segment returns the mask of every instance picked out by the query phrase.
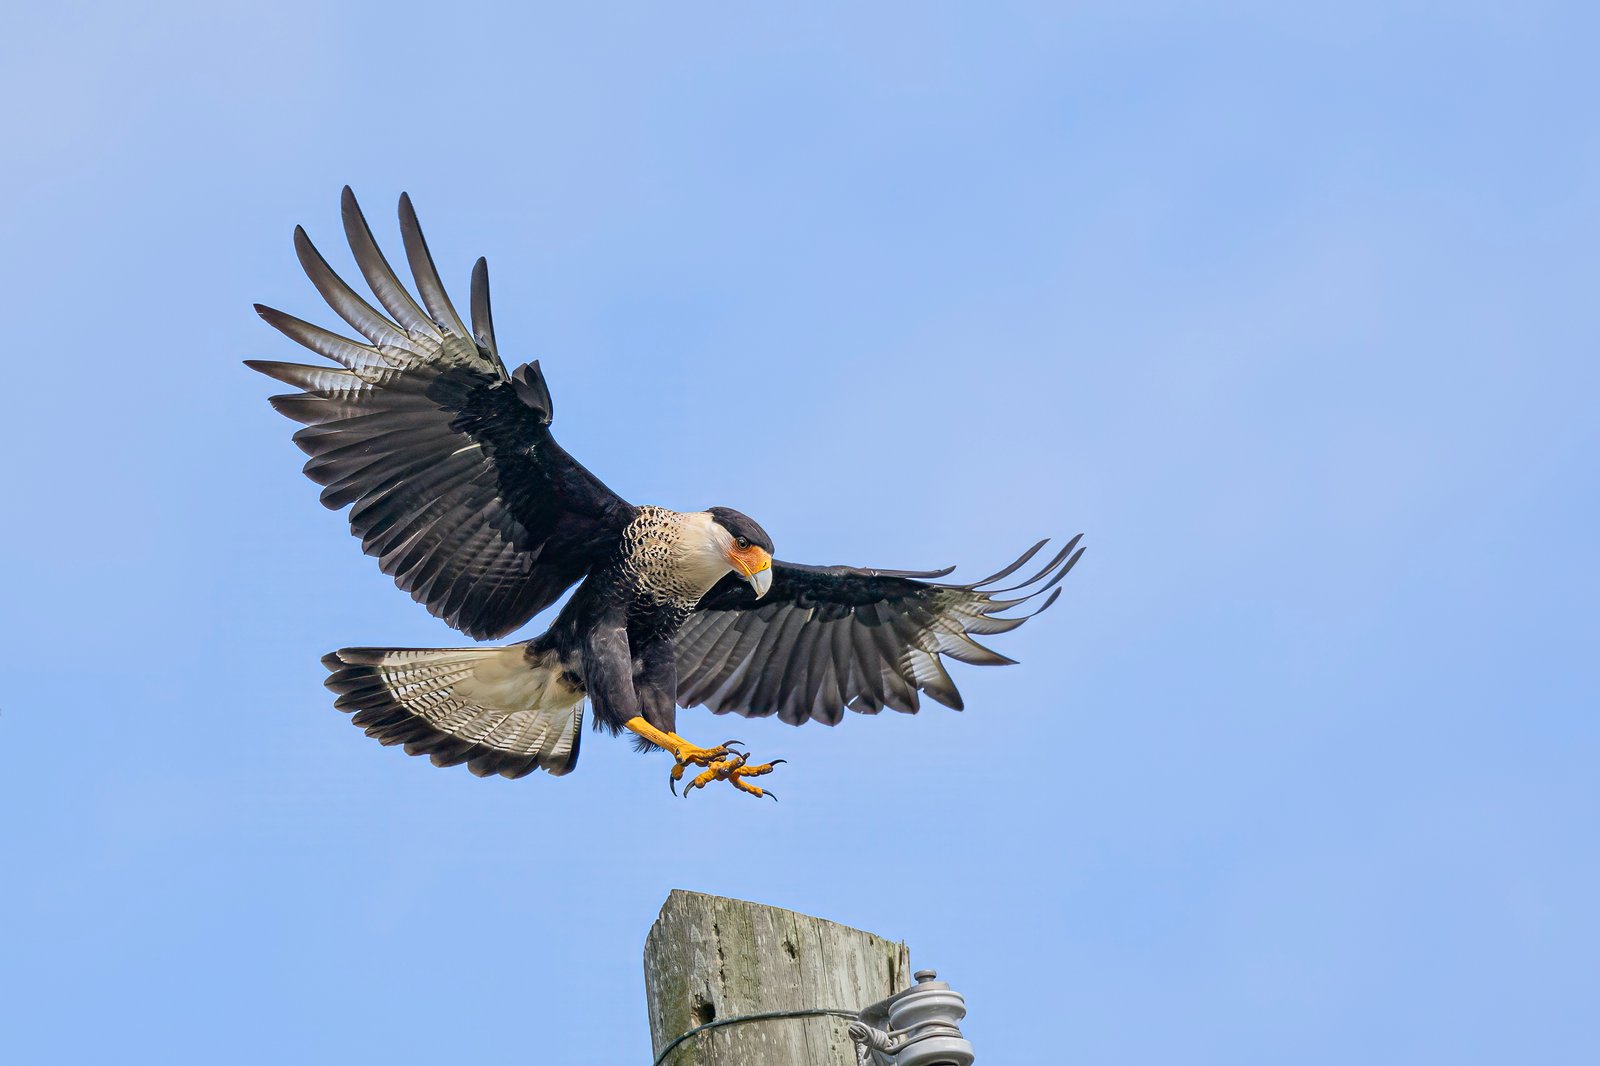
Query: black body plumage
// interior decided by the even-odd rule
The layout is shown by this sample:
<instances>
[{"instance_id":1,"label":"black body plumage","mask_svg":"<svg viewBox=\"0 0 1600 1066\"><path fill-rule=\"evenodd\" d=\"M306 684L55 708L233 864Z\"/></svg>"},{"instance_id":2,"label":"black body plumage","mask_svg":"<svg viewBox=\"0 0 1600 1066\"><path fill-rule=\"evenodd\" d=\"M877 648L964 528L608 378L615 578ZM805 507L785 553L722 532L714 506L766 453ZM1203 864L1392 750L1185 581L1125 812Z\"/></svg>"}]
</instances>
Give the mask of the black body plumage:
<instances>
[{"instance_id":1,"label":"black body plumage","mask_svg":"<svg viewBox=\"0 0 1600 1066\"><path fill-rule=\"evenodd\" d=\"M363 339L342 337L282 312L257 306L265 321L339 368L259 361L247 364L301 391L271 398L274 408L304 425L294 436L326 507L349 508L350 530L400 588L463 634L480 640L508 634L578 585L546 634L510 648L346 649L325 658L338 702L370 736L440 762L516 778L537 768L563 774L575 766L584 702L613 733L638 714L662 731L674 732L676 706L705 705L715 712L837 723L845 710L916 712L921 692L957 710L963 705L940 657L978 664L1010 663L972 638L1013 629L1031 615L999 614L1047 591L1036 613L1054 603L1061 580L1083 552L1076 537L1029 579L1006 590L994 586L1035 557L1043 542L998 574L974 584L938 583L947 573L808 566L771 560L772 539L752 518L726 507L687 514L627 503L569 455L551 436L552 398L537 361L507 373L493 333L486 263L480 259L472 272L470 327L455 312L439 278L408 197L400 200L401 233L420 305L387 264L348 187L343 198L344 229L357 265L383 310L373 308L334 272L299 227L294 242L301 264L323 298ZM760 600L734 558L740 550L770 562L770 590Z\"/></svg>"}]
</instances>

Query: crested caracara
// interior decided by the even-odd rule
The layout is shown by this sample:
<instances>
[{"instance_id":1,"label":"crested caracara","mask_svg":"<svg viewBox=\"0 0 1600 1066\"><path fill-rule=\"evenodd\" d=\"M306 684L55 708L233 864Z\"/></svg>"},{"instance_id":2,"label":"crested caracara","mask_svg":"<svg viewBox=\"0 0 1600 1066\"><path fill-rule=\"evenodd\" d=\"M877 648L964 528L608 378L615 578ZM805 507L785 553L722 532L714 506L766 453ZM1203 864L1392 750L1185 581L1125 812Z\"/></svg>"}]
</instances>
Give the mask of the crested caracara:
<instances>
[{"instance_id":1,"label":"crested caracara","mask_svg":"<svg viewBox=\"0 0 1600 1066\"><path fill-rule=\"evenodd\" d=\"M310 457L304 468L330 509L348 508L351 531L402 590L470 639L504 637L578 585L546 633L512 646L439 649L347 648L324 657L337 706L377 741L482 775L566 774L577 762L586 700L596 726L672 753L671 784L695 768L683 793L721 779L754 796L772 794L748 780L770 772L776 763L753 764L732 742L701 748L676 735L676 706L834 725L846 712L917 711L920 693L957 710L963 703L941 657L977 664L1011 663L973 638L1014 629L1030 616L1000 613L1048 592L1033 614L1055 601L1058 584L1082 553L1076 536L1023 582L996 587L1040 553L1042 541L992 577L971 584L938 581L949 573L810 566L773 559L773 540L757 522L730 507L685 512L627 503L569 455L551 436L552 400L537 360L509 373L499 355L491 319L486 262L478 259L471 278L470 326L449 301L406 195L399 200L400 227L420 305L381 254L350 189L343 190L343 226L357 265L383 312L374 307L332 270L299 227L293 237L300 264L329 306L363 339L353 340L263 305L256 309L269 324L337 367L251 360L247 365L298 390L270 398L274 408L303 425L292 439Z\"/></svg>"}]
</instances>

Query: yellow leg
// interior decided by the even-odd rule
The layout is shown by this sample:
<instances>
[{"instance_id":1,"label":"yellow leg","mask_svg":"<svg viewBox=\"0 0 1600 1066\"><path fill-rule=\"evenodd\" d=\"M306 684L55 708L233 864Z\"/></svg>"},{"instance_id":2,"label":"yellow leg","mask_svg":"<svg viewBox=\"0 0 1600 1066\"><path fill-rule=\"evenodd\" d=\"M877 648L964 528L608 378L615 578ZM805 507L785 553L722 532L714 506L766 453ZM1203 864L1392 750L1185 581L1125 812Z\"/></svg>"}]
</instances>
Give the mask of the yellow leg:
<instances>
[{"instance_id":1,"label":"yellow leg","mask_svg":"<svg viewBox=\"0 0 1600 1066\"><path fill-rule=\"evenodd\" d=\"M708 748L701 748L674 734L657 729L641 716L635 716L624 723L626 728L652 743L669 751L680 764L706 766L717 759L728 754L729 749L726 744Z\"/></svg>"},{"instance_id":2,"label":"yellow leg","mask_svg":"<svg viewBox=\"0 0 1600 1066\"><path fill-rule=\"evenodd\" d=\"M693 765L707 768L686 785L684 795L715 780L727 780L739 790L759 797L765 795L777 799L772 792L744 783L743 778L770 773L782 760L755 766L746 766L747 755L730 751L730 745L740 743L732 740L710 748L699 747L674 734L657 729L641 716L635 716L624 723L626 728L652 743L665 749L673 755L675 762L669 777L669 787L676 793L676 784L684 779L686 767Z\"/></svg>"}]
</instances>

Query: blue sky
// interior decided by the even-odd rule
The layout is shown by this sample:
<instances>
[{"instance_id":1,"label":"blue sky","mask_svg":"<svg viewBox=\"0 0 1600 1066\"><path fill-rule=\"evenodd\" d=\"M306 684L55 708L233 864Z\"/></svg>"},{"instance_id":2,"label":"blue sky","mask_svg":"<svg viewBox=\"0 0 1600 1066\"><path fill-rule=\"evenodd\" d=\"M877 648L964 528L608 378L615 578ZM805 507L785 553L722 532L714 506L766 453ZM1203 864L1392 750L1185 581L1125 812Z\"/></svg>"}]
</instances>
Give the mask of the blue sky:
<instances>
[{"instance_id":1,"label":"blue sky","mask_svg":"<svg viewBox=\"0 0 1600 1066\"><path fill-rule=\"evenodd\" d=\"M483 1052L612 1066L649 1061L639 953L650 921L673 886L785 905L903 939L970 998L969 1034L986 1061L1033 1061L1048 1047L1079 1063L1580 1063L1593 1054L1600 970L1596 678L1596 226L1600 216L1593 12L1567 4L746 5L328 5L61 5L16 12L2 44L0 280L8 299L4 655L0 717L0 1027L13 1062L437 1062ZM484 781L376 747L332 710L317 658L339 645L459 643L380 574L297 472L301 457L240 359L297 353L249 312L253 300L332 323L294 263L289 234L302 222L340 267L337 190L350 182L389 243L395 196L409 189L458 301L476 255L490 257L502 351L546 366L563 444L631 500L688 508L728 503L757 516L789 559L988 572L1039 536L1084 533L1090 548L1053 611L997 642L1021 667L956 670L969 710L854 718L833 729L682 715L682 732L783 757L777 806L721 791L681 803L666 794L663 762L592 736L574 776Z\"/></svg>"}]
</instances>

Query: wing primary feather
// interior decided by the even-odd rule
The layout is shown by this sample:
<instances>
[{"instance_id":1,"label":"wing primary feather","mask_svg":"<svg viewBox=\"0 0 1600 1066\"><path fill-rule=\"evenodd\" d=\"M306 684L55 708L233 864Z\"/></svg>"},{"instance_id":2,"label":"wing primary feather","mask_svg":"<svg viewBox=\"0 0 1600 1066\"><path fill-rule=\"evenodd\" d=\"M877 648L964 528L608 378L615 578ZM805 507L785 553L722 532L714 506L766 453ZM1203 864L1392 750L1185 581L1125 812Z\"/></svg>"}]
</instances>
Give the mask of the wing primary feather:
<instances>
[{"instance_id":1,"label":"wing primary feather","mask_svg":"<svg viewBox=\"0 0 1600 1066\"><path fill-rule=\"evenodd\" d=\"M1059 587L1052 590L1049 595L1039 607L1022 616L1019 620L1024 621L1037 615L1042 613L1054 604L1061 595L1063 590Z\"/></svg>"},{"instance_id":2,"label":"wing primary feather","mask_svg":"<svg viewBox=\"0 0 1600 1066\"><path fill-rule=\"evenodd\" d=\"M347 370L274 361L249 359L243 362L247 367L274 379L319 396L341 396L358 392L368 386L363 378Z\"/></svg>"},{"instance_id":3,"label":"wing primary feather","mask_svg":"<svg viewBox=\"0 0 1600 1066\"><path fill-rule=\"evenodd\" d=\"M965 635L958 644L953 642L951 646L941 648L941 654L947 655L956 660L971 665L1016 665L1016 660L1000 654Z\"/></svg>"},{"instance_id":4,"label":"wing primary feather","mask_svg":"<svg viewBox=\"0 0 1600 1066\"><path fill-rule=\"evenodd\" d=\"M1001 589L985 590L989 595L996 595L1019 590L1034 584L1047 576L1068 557L1079 544L1083 534L1079 534L1070 540L1041 570L1025 580L1015 585Z\"/></svg>"},{"instance_id":5,"label":"wing primary feather","mask_svg":"<svg viewBox=\"0 0 1600 1066\"><path fill-rule=\"evenodd\" d=\"M403 192L399 201L399 215L402 238L409 263L417 289L428 312L436 324L459 337L470 336L454 308L443 285L422 231L409 195Z\"/></svg>"},{"instance_id":6,"label":"wing primary feather","mask_svg":"<svg viewBox=\"0 0 1600 1066\"><path fill-rule=\"evenodd\" d=\"M386 367L390 365L377 349L347 339L266 305L256 304L254 308L260 317L274 328L306 348L352 370L374 367Z\"/></svg>"},{"instance_id":7,"label":"wing primary feather","mask_svg":"<svg viewBox=\"0 0 1600 1066\"><path fill-rule=\"evenodd\" d=\"M358 266L378 300L404 329L413 336L437 337L437 328L401 283L376 243L369 226L350 187L345 185L342 194L341 212L346 236Z\"/></svg>"},{"instance_id":8,"label":"wing primary feather","mask_svg":"<svg viewBox=\"0 0 1600 1066\"><path fill-rule=\"evenodd\" d=\"M328 305L355 330L375 344L404 348L409 347L409 339L398 327L380 314L358 294L329 266L301 226L296 226L294 240L297 257L305 273Z\"/></svg>"},{"instance_id":9,"label":"wing primary feather","mask_svg":"<svg viewBox=\"0 0 1600 1066\"><path fill-rule=\"evenodd\" d=\"M1016 587L1013 591L1028 588L1032 588L1022 600L1031 599L1051 589L1060 583L1083 555L1087 547L1079 547L1064 563L1058 558L1052 561L1051 565L1028 582ZM1077 539L1076 537L1063 551L1071 550ZM1048 578L1041 584L1036 584L1043 578Z\"/></svg>"},{"instance_id":10,"label":"wing primary feather","mask_svg":"<svg viewBox=\"0 0 1600 1066\"><path fill-rule=\"evenodd\" d=\"M928 668L932 675L929 680L916 679L919 688L931 698L943 705L957 711L964 711L964 702L956 685L941 661L939 655L934 653L927 653Z\"/></svg>"},{"instance_id":11,"label":"wing primary feather","mask_svg":"<svg viewBox=\"0 0 1600 1066\"><path fill-rule=\"evenodd\" d=\"M474 265L471 278L471 312L473 336L479 346L485 349L496 361L500 359L495 339L492 320L488 271L486 258L480 257Z\"/></svg>"},{"instance_id":12,"label":"wing primary feather","mask_svg":"<svg viewBox=\"0 0 1600 1066\"><path fill-rule=\"evenodd\" d=\"M1050 541L1046 537L1035 544L1014 561L999 571L987 577L963 586L970 589L975 589L1004 579L1029 561Z\"/></svg>"},{"instance_id":13,"label":"wing primary feather","mask_svg":"<svg viewBox=\"0 0 1600 1066\"><path fill-rule=\"evenodd\" d=\"M1062 565L1041 585L1032 591L1026 598L1031 599L1046 591L1051 590L1061 582L1072 568L1085 549L1081 548Z\"/></svg>"},{"instance_id":14,"label":"wing primary feather","mask_svg":"<svg viewBox=\"0 0 1600 1066\"><path fill-rule=\"evenodd\" d=\"M1008 632L1046 610L1056 602L1062 591L1059 587L1051 590L1043 603L1021 615L1011 616L986 615L981 623L974 623L965 632L987 635ZM1023 601L1010 601L1014 604Z\"/></svg>"},{"instance_id":15,"label":"wing primary feather","mask_svg":"<svg viewBox=\"0 0 1600 1066\"><path fill-rule=\"evenodd\" d=\"M1020 591L1027 588L1027 594L1007 599L996 599L989 596L982 610L987 615L992 615L1031 600L1055 588L1065 577L1085 549L1081 548L1062 565L1056 568L1059 559L1048 569L1028 582L1005 591ZM1040 584L1038 579L1048 577Z\"/></svg>"}]
</instances>

